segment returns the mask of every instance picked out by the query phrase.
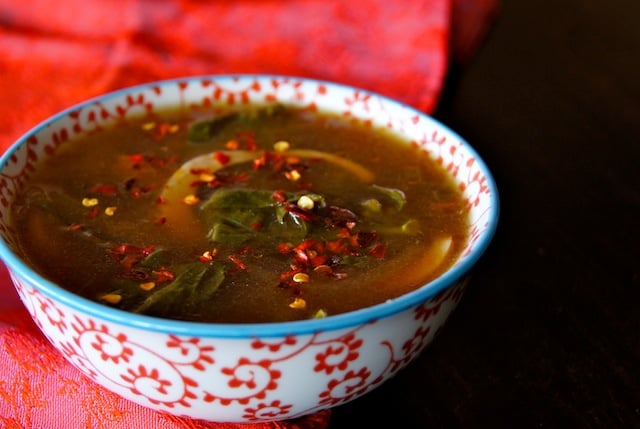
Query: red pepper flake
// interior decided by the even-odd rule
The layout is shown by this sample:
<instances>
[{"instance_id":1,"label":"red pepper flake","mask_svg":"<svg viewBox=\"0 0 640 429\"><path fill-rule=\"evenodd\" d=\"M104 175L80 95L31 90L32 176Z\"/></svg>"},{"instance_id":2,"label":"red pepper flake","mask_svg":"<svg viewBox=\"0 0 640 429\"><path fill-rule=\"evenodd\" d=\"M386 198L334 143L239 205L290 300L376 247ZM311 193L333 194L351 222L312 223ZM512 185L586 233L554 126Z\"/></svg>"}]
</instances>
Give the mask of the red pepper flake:
<instances>
[{"instance_id":1,"label":"red pepper flake","mask_svg":"<svg viewBox=\"0 0 640 429\"><path fill-rule=\"evenodd\" d=\"M383 259L385 255L386 246L382 243L377 243L369 252L370 255L376 258Z\"/></svg>"},{"instance_id":2,"label":"red pepper flake","mask_svg":"<svg viewBox=\"0 0 640 429\"><path fill-rule=\"evenodd\" d=\"M225 148L229 150L235 150L239 149L240 145L240 143L236 140L232 139L228 141L227 141L225 145Z\"/></svg>"},{"instance_id":3,"label":"red pepper flake","mask_svg":"<svg viewBox=\"0 0 640 429\"><path fill-rule=\"evenodd\" d=\"M122 244L111 248L110 251L111 256L127 269L132 268L135 264L143 259L154 251L155 247L153 246L143 247L145 248L127 244Z\"/></svg>"},{"instance_id":4,"label":"red pepper flake","mask_svg":"<svg viewBox=\"0 0 640 429\"><path fill-rule=\"evenodd\" d=\"M166 202L166 198L165 198L162 196L158 196L155 201L155 203L159 205L167 203Z\"/></svg>"},{"instance_id":5,"label":"red pepper flake","mask_svg":"<svg viewBox=\"0 0 640 429\"><path fill-rule=\"evenodd\" d=\"M311 258L311 265L314 267L322 266L326 264L329 258L325 255L318 255Z\"/></svg>"},{"instance_id":6,"label":"red pepper flake","mask_svg":"<svg viewBox=\"0 0 640 429\"><path fill-rule=\"evenodd\" d=\"M136 154L129 155L127 158L132 162L135 163L141 163L144 161L144 157L142 154L138 153Z\"/></svg>"},{"instance_id":7,"label":"red pepper flake","mask_svg":"<svg viewBox=\"0 0 640 429\"><path fill-rule=\"evenodd\" d=\"M305 239L301 244L296 247L300 249L306 250L310 249L316 245L317 241L318 240L310 239Z\"/></svg>"},{"instance_id":8,"label":"red pepper flake","mask_svg":"<svg viewBox=\"0 0 640 429\"><path fill-rule=\"evenodd\" d=\"M213 155L217 162L219 162L222 166L227 165L230 161L230 157L228 154L221 152L217 152Z\"/></svg>"},{"instance_id":9,"label":"red pepper flake","mask_svg":"<svg viewBox=\"0 0 640 429\"><path fill-rule=\"evenodd\" d=\"M162 123L156 124L150 123L152 124L145 124L144 130L149 131L152 138L157 141L161 140L168 134L177 133L180 129L180 125L173 123Z\"/></svg>"},{"instance_id":10,"label":"red pepper flake","mask_svg":"<svg viewBox=\"0 0 640 429\"><path fill-rule=\"evenodd\" d=\"M211 172L210 168L204 167L200 167L202 168L192 168L189 170L189 174L197 176L204 174L206 174L211 173Z\"/></svg>"},{"instance_id":11,"label":"red pepper flake","mask_svg":"<svg viewBox=\"0 0 640 429\"><path fill-rule=\"evenodd\" d=\"M253 160L253 170L255 171L259 170L262 166L264 166L263 156L259 158Z\"/></svg>"},{"instance_id":12,"label":"red pepper flake","mask_svg":"<svg viewBox=\"0 0 640 429\"><path fill-rule=\"evenodd\" d=\"M343 238L349 238L351 235L348 229L344 228L341 228L338 232L338 237Z\"/></svg>"},{"instance_id":13,"label":"red pepper flake","mask_svg":"<svg viewBox=\"0 0 640 429\"><path fill-rule=\"evenodd\" d=\"M100 208L97 206L95 206L91 208L91 210L87 213L86 217L89 219L96 219L100 212Z\"/></svg>"},{"instance_id":14,"label":"red pepper flake","mask_svg":"<svg viewBox=\"0 0 640 429\"><path fill-rule=\"evenodd\" d=\"M328 251L334 254L341 254L345 248L343 241L339 239L340 240L330 241L326 242L326 246Z\"/></svg>"},{"instance_id":15,"label":"red pepper flake","mask_svg":"<svg viewBox=\"0 0 640 429\"><path fill-rule=\"evenodd\" d=\"M284 190L277 190L273 192L271 197L273 201L280 203L284 203L286 200L286 194Z\"/></svg>"},{"instance_id":16,"label":"red pepper flake","mask_svg":"<svg viewBox=\"0 0 640 429\"><path fill-rule=\"evenodd\" d=\"M167 162L167 160L162 158L156 157L149 157L147 160L148 164L154 167L155 168L159 169L165 166Z\"/></svg>"},{"instance_id":17,"label":"red pepper flake","mask_svg":"<svg viewBox=\"0 0 640 429\"><path fill-rule=\"evenodd\" d=\"M291 252L292 248L291 244L287 243L280 243L277 247L277 251L282 254L287 254Z\"/></svg>"},{"instance_id":18,"label":"red pepper flake","mask_svg":"<svg viewBox=\"0 0 640 429\"><path fill-rule=\"evenodd\" d=\"M250 178L250 177L247 173L241 172L234 177L234 181L237 183L247 182Z\"/></svg>"},{"instance_id":19,"label":"red pepper flake","mask_svg":"<svg viewBox=\"0 0 640 429\"><path fill-rule=\"evenodd\" d=\"M284 207L286 211L293 215L297 216L306 221L311 223L315 221L318 217L316 214L310 211L300 208L296 203L286 202Z\"/></svg>"},{"instance_id":20,"label":"red pepper flake","mask_svg":"<svg viewBox=\"0 0 640 429\"><path fill-rule=\"evenodd\" d=\"M298 264L303 266L307 266L309 262L309 257L306 252L302 249L298 248L294 248L293 251L293 255L294 261Z\"/></svg>"},{"instance_id":21,"label":"red pepper flake","mask_svg":"<svg viewBox=\"0 0 640 429\"><path fill-rule=\"evenodd\" d=\"M254 222L249 226L254 230L259 230L263 227L263 223L261 222Z\"/></svg>"},{"instance_id":22,"label":"red pepper flake","mask_svg":"<svg viewBox=\"0 0 640 429\"><path fill-rule=\"evenodd\" d=\"M302 272L302 268L293 266L291 270L287 271L284 272L280 274L281 285L289 280L291 280L295 274Z\"/></svg>"},{"instance_id":23,"label":"red pepper flake","mask_svg":"<svg viewBox=\"0 0 640 429\"><path fill-rule=\"evenodd\" d=\"M156 282L160 283L173 281L175 278L175 274L172 272L162 267L158 270L153 270L152 273L156 278Z\"/></svg>"},{"instance_id":24,"label":"red pepper flake","mask_svg":"<svg viewBox=\"0 0 640 429\"><path fill-rule=\"evenodd\" d=\"M163 216L159 218L154 222L159 225L164 225L166 223L167 219L165 216Z\"/></svg>"},{"instance_id":25,"label":"red pepper flake","mask_svg":"<svg viewBox=\"0 0 640 429\"><path fill-rule=\"evenodd\" d=\"M252 249L250 246L246 245L240 247L237 252L238 255L242 255L245 256L251 254Z\"/></svg>"},{"instance_id":26,"label":"red pepper flake","mask_svg":"<svg viewBox=\"0 0 640 429\"><path fill-rule=\"evenodd\" d=\"M351 230L356 227L358 219L357 215L348 209L336 206L330 206L328 209L329 214L326 220L327 224L333 227L345 227Z\"/></svg>"},{"instance_id":27,"label":"red pepper flake","mask_svg":"<svg viewBox=\"0 0 640 429\"><path fill-rule=\"evenodd\" d=\"M125 255L126 254L136 254L144 256L148 256L150 254L155 250L155 246L140 247L138 246L127 244L121 244L111 248L112 253L115 254Z\"/></svg>"},{"instance_id":28,"label":"red pepper flake","mask_svg":"<svg viewBox=\"0 0 640 429\"><path fill-rule=\"evenodd\" d=\"M240 260L237 256L233 255L229 255L228 258L229 259L241 269L244 270L248 269L247 268L246 264Z\"/></svg>"},{"instance_id":29,"label":"red pepper flake","mask_svg":"<svg viewBox=\"0 0 640 429\"><path fill-rule=\"evenodd\" d=\"M132 167L135 169L139 169L141 165L144 161L144 157L142 154L138 153L139 154L134 154L127 156L128 160L132 163Z\"/></svg>"},{"instance_id":30,"label":"red pepper flake","mask_svg":"<svg viewBox=\"0 0 640 429\"><path fill-rule=\"evenodd\" d=\"M308 182L306 183L301 183L297 185L297 189L301 190L302 191L307 191L313 189L313 184Z\"/></svg>"},{"instance_id":31,"label":"red pepper flake","mask_svg":"<svg viewBox=\"0 0 640 429\"><path fill-rule=\"evenodd\" d=\"M73 231L80 230L82 228L82 224L76 223L69 225L69 230Z\"/></svg>"},{"instance_id":32,"label":"red pepper flake","mask_svg":"<svg viewBox=\"0 0 640 429\"><path fill-rule=\"evenodd\" d=\"M241 131L237 133L238 140L242 142L247 150L257 150L257 145L255 139L255 132L250 130L244 130L246 131Z\"/></svg>"},{"instance_id":33,"label":"red pepper flake","mask_svg":"<svg viewBox=\"0 0 640 429\"><path fill-rule=\"evenodd\" d=\"M155 128L157 129L157 133L155 135L156 138L161 138L165 136L169 131L169 125L165 123L161 123Z\"/></svg>"},{"instance_id":34,"label":"red pepper flake","mask_svg":"<svg viewBox=\"0 0 640 429\"><path fill-rule=\"evenodd\" d=\"M209 262L213 261L213 259L217 256L218 252L218 248L213 248L215 249L205 251L202 255L199 256L199 260L206 263Z\"/></svg>"},{"instance_id":35,"label":"red pepper flake","mask_svg":"<svg viewBox=\"0 0 640 429\"><path fill-rule=\"evenodd\" d=\"M117 186L112 184L100 184L91 188L91 192L94 193L110 196L113 196L117 194L118 190Z\"/></svg>"},{"instance_id":36,"label":"red pepper flake","mask_svg":"<svg viewBox=\"0 0 640 429\"><path fill-rule=\"evenodd\" d=\"M245 145L246 149L250 151L254 151L257 150L257 144L254 138L252 136L245 141Z\"/></svg>"}]
</instances>

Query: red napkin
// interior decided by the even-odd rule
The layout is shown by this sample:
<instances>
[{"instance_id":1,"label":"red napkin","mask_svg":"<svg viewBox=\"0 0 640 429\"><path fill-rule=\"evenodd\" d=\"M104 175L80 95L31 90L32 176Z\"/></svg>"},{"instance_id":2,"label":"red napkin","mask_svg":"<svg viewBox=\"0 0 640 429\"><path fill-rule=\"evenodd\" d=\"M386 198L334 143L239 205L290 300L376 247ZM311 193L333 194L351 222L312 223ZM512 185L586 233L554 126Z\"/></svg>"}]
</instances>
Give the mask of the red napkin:
<instances>
[{"instance_id":1,"label":"red napkin","mask_svg":"<svg viewBox=\"0 0 640 429\"><path fill-rule=\"evenodd\" d=\"M58 111L86 99L119 88L154 80L204 74L251 73L287 74L341 82L388 95L430 114L436 106L450 63L468 64L495 15L498 0L416 0L409 2L374 0L331 1L327 0L249 0L227 1L171 0L0 0L0 153L29 128ZM0 428L123 428L142 427L147 429L208 428L325 428L329 424L330 410L293 421L241 425L201 422L161 414L126 401L90 381L68 364L40 333L17 298L5 269L0 263Z\"/></svg>"}]
</instances>

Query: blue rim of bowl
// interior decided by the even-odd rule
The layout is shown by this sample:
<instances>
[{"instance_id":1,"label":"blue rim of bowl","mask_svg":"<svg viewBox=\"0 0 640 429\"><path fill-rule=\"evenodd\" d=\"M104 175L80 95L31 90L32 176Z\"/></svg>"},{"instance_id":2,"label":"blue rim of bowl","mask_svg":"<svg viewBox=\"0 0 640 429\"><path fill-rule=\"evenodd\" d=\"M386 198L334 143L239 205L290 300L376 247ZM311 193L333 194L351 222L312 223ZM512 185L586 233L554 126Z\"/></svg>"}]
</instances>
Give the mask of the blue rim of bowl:
<instances>
[{"instance_id":1,"label":"blue rim of bowl","mask_svg":"<svg viewBox=\"0 0 640 429\"><path fill-rule=\"evenodd\" d=\"M468 273L487 249L496 232L499 215L499 198L496 183L485 162L468 142L448 127L432 117L408 105L381 94L352 86L318 79L284 75L260 74L212 74L162 80L119 89L78 103L46 119L28 131L10 146L0 158L0 170L2 170L10 157L30 137L70 113L84 107L129 93L153 87L200 81L207 79L219 81L240 78L273 79L289 79L323 84L337 88L355 89L413 112L428 119L456 138L474 158L486 178L490 194L492 214L488 220L487 229L474 246L474 250L455 266L439 277L415 290L390 301L350 312L322 318L287 322L236 324L194 322L159 318L131 313L104 305L79 296L70 292L39 275L19 258L0 237L0 258L5 265L46 296L76 310L91 316L133 328L177 335L224 338L277 337L293 334L310 334L354 327L391 316L424 302L453 285Z\"/></svg>"}]
</instances>

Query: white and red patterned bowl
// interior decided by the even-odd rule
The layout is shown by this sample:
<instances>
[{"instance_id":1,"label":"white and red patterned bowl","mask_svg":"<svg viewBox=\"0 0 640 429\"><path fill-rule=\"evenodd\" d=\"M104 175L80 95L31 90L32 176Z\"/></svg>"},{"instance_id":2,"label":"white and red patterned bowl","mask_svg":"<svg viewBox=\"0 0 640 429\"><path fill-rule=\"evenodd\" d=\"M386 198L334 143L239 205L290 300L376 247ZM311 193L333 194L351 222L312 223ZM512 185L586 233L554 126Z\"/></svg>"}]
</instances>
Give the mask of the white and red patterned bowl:
<instances>
[{"instance_id":1,"label":"white and red patterned bowl","mask_svg":"<svg viewBox=\"0 0 640 429\"><path fill-rule=\"evenodd\" d=\"M7 266L20 297L42 332L71 363L97 383L138 404L176 415L221 422L251 422L289 419L342 404L360 396L380 385L412 361L435 336L461 298L469 272L491 241L498 219L498 197L495 184L485 164L465 141L437 121L407 106L363 90L322 81L280 76L237 75L196 77L153 83L126 89L84 102L48 119L18 140L0 159L0 256ZM463 191L471 212L471 236L460 259L448 272L418 290L380 305L323 319L267 324L207 324L167 320L132 314L83 299L42 278L21 260L7 215L14 198L40 158L51 156L55 148L81 133L132 115L178 105L204 105L220 101L231 104L255 102L287 102L334 111L397 131L428 152L451 172Z\"/></svg>"}]
</instances>

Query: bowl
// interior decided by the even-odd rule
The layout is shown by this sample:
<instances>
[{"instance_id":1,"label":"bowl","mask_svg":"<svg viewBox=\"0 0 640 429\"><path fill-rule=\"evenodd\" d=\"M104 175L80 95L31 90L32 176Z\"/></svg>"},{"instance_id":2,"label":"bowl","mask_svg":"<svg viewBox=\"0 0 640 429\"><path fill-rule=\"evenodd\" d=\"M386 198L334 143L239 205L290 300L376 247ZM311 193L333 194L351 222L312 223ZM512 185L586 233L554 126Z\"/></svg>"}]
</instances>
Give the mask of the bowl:
<instances>
[{"instance_id":1,"label":"bowl","mask_svg":"<svg viewBox=\"0 0 640 429\"><path fill-rule=\"evenodd\" d=\"M156 82L119 90L78 104L42 122L15 142L0 159L0 254L22 301L38 327L61 354L88 378L127 399L160 412L210 421L247 423L291 419L343 404L370 392L409 364L438 334L463 295L473 268L491 241L498 221L498 193L490 171L472 147L455 133L426 114L378 94L335 83L288 76L256 75L211 75ZM40 159L55 155L55 149L77 136L117 121L175 106L205 106L214 102L225 104L279 102L335 112L361 122L383 126L407 138L447 169L463 193L470 212L470 233L462 254L448 271L419 289L383 303L347 313L322 318L276 323L230 324L179 321L128 313L75 295L39 275L23 260L8 213L24 182L37 167Z\"/></svg>"}]
</instances>

